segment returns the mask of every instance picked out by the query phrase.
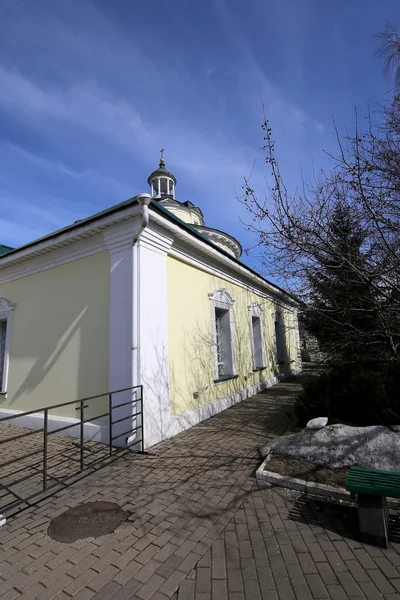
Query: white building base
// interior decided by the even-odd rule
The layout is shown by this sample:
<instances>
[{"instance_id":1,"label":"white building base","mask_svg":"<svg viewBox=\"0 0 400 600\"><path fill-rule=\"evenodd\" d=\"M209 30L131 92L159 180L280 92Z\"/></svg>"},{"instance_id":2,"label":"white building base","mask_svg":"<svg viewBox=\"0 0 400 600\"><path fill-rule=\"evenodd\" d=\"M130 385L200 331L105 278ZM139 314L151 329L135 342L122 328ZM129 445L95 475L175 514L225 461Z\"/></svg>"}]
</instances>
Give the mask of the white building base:
<instances>
[{"instance_id":1,"label":"white building base","mask_svg":"<svg viewBox=\"0 0 400 600\"><path fill-rule=\"evenodd\" d=\"M0 425L9 425L31 429L42 429L44 425L44 416L42 412L26 415L21 411L6 409L0 409L0 418L5 417L15 417L6 421L0 423ZM48 417L48 431L50 432L69 425L75 425L75 426L55 434L67 437L80 438L80 432L79 419L65 417L49 414ZM108 444L108 436L109 438L108 426L106 422L102 423L89 422L84 424L84 438L85 442L91 441Z\"/></svg>"},{"instance_id":2,"label":"white building base","mask_svg":"<svg viewBox=\"0 0 400 600\"><path fill-rule=\"evenodd\" d=\"M198 407L180 415L172 416L170 418L166 433L163 439L166 439L176 435L234 405L270 387L291 376L298 374L301 370L291 370L277 377L273 377L260 383L238 391L233 393L228 396L219 398ZM147 448L161 441L160 439L146 437L146 428L145 431L145 447Z\"/></svg>"},{"instance_id":3,"label":"white building base","mask_svg":"<svg viewBox=\"0 0 400 600\"><path fill-rule=\"evenodd\" d=\"M154 434L148 426L146 429L146 421L144 422L145 444L146 449L165 439L172 437L232 406L278 383L282 380L299 373L300 371L291 370L279 376L271 378L260 383L238 391L227 396L216 399L180 415L171 416L165 428L162 436L158 433ZM9 409L0 409L0 417L14 417L2 423L30 429L43 429L43 413L37 413L26 415L23 412ZM79 419L58 416L49 414L48 419L48 431L50 432L69 425L76 425L68 429L55 434L79 439L80 433ZM99 423L89 422L84 424L84 442L92 441L107 444L109 435L108 426L106 422ZM144 394L144 405L146 405L146 398Z\"/></svg>"}]
</instances>

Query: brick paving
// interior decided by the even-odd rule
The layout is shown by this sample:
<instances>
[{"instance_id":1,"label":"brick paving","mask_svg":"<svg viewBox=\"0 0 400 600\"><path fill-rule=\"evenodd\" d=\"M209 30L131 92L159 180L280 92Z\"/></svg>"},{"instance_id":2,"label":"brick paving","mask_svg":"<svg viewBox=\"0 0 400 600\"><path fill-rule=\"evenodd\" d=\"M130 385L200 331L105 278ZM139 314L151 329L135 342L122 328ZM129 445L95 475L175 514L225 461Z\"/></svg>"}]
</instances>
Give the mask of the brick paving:
<instances>
[{"instance_id":1,"label":"brick paving","mask_svg":"<svg viewBox=\"0 0 400 600\"><path fill-rule=\"evenodd\" d=\"M30 498L34 501L42 495L43 489L43 430L30 430L7 423L0 423L1 461L1 482L4 488L0 490L0 512L6 516L12 515L22 506L26 506L25 502L16 500L17 496L24 500ZM62 487L62 482L72 477L85 474L80 474L80 458L79 439L56 434L47 436L47 461L46 480L47 490ZM108 458L108 447L103 444L88 441L84 443L83 458L84 468L97 467L97 461Z\"/></svg>"},{"instance_id":2,"label":"brick paving","mask_svg":"<svg viewBox=\"0 0 400 600\"><path fill-rule=\"evenodd\" d=\"M299 380L294 379L278 385L153 448L149 456L129 454L8 522L0 531L0 600L68 600L126 600L130 599L151 600L264 600L351 599L400 598L400 545L394 542L386 552L357 542L354 509L309 499L297 494L257 484L253 472L258 465L257 446L287 430L292 399L299 390ZM95 499L116 502L129 513L127 521L110 535L63 545L47 536L49 520L72 506Z\"/></svg>"},{"instance_id":3,"label":"brick paving","mask_svg":"<svg viewBox=\"0 0 400 600\"><path fill-rule=\"evenodd\" d=\"M388 551L362 544L357 541L357 513L355 508L304 497L303 495L276 488L255 485L224 530L199 561L196 566L173 596L173 600L248 600L304 600L323 599L341 600L382 599L393 600L400 597L400 543L392 544Z\"/></svg>"}]
</instances>

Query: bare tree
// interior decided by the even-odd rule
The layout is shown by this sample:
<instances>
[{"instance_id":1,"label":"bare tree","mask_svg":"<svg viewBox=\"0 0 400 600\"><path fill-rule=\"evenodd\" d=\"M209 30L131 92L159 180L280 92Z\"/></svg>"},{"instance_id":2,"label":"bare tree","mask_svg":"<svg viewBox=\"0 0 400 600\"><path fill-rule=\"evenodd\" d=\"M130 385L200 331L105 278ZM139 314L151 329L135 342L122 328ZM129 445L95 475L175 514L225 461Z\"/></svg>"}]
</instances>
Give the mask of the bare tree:
<instances>
[{"instance_id":1,"label":"bare tree","mask_svg":"<svg viewBox=\"0 0 400 600\"><path fill-rule=\"evenodd\" d=\"M380 106L381 122L377 126L369 114L366 119L366 126L361 127L356 112L354 134L342 137L335 126L338 147L337 154L330 157L334 167L328 172L321 171L307 186L303 181L300 190L293 195L288 192L280 172L270 125L265 115L263 124L266 159L270 171L267 198L261 202L252 188L250 179L245 179L243 201L252 217L247 229L258 234L258 246L262 248L262 262L264 270L280 284L303 301L305 317L324 342L330 358L334 362L339 360L382 359L391 362L399 357L400 343L400 100L396 93L387 103ZM388 26L382 38L386 43L386 66L392 68L400 62L400 39L396 30ZM359 241L357 251L348 246L350 239ZM337 221L339 208L342 212L342 222Z\"/></svg>"},{"instance_id":2,"label":"bare tree","mask_svg":"<svg viewBox=\"0 0 400 600\"><path fill-rule=\"evenodd\" d=\"M384 73L390 78L394 77L395 86L398 87L400 84L400 37L396 26L392 23L386 22L384 31L377 34L377 37L380 41L377 53L384 61Z\"/></svg>"}]
</instances>

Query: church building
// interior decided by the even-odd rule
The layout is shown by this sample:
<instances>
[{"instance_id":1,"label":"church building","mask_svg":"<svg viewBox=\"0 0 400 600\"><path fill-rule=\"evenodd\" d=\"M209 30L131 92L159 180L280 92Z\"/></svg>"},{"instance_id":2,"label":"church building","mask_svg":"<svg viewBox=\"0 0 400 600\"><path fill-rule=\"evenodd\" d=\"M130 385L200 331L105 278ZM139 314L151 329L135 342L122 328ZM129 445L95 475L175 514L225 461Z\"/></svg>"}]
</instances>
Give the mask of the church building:
<instances>
[{"instance_id":1,"label":"church building","mask_svg":"<svg viewBox=\"0 0 400 600\"><path fill-rule=\"evenodd\" d=\"M180 202L176 197L177 179L167 169L162 156L159 166L148 178L149 193L143 193L16 249L0 245L0 417L13 416L13 424L31 428L42 428L45 412L49 430L78 423L79 399L96 398L85 403L84 439L107 442L110 431L103 415L109 402L138 398L136 386L142 386L142 408L140 433L147 448L274 384L301 369L296 299L240 262L242 250L240 243L228 233L206 225L201 209L188 201ZM125 446L124 432L120 429L114 445ZM65 435L80 435L77 428L65 430ZM134 424L139 417L133 410L129 417ZM126 390L120 394L108 395L118 390Z\"/></svg>"}]
</instances>

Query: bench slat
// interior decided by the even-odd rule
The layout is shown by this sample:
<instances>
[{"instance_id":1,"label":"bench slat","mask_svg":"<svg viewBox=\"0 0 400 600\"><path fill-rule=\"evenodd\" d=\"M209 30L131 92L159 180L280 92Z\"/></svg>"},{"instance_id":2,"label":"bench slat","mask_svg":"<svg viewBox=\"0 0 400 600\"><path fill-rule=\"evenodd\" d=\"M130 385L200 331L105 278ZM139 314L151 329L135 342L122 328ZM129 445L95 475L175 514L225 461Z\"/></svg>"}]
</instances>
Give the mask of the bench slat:
<instances>
[{"instance_id":1,"label":"bench slat","mask_svg":"<svg viewBox=\"0 0 400 600\"><path fill-rule=\"evenodd\" d=\"M376 495L399 498L400 496L400 473L395 472L371 469L365 469L361 467L351 467L347 478L346 485L346 490L357 493Z\"/></svg>"}]
</instances>

